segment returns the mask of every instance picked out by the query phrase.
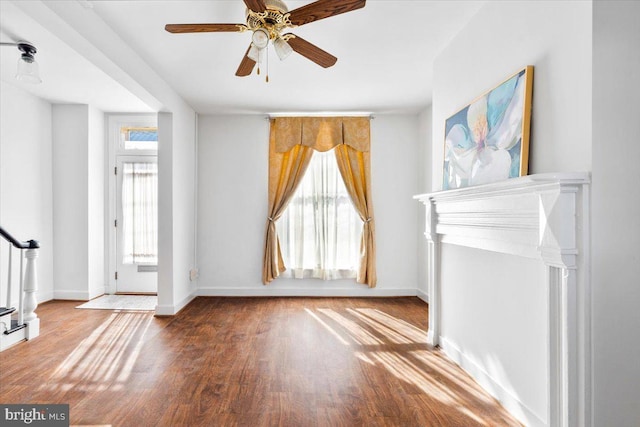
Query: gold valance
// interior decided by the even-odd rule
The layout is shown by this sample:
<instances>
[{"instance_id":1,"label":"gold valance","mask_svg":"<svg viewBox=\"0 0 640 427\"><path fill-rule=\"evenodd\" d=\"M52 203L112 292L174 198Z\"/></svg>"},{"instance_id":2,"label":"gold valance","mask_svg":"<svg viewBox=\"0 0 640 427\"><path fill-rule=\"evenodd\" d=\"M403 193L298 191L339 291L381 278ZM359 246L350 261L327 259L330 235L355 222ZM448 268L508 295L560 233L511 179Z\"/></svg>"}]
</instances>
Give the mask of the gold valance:
<instances>
[{"instance_id":1,"label":"gold valance","mask_svg":"<svg viewBox=\"0 0 640 427\"><path fill-rule=\"evenodd\" d=\"M272 120L275 134L275 151L280 153L287 152L296 145L300 144L321 152L328 151L340 144L345 144L360 152L368 152L370 148L370 117L279 117Z\"/></svg>"}]
</instances>

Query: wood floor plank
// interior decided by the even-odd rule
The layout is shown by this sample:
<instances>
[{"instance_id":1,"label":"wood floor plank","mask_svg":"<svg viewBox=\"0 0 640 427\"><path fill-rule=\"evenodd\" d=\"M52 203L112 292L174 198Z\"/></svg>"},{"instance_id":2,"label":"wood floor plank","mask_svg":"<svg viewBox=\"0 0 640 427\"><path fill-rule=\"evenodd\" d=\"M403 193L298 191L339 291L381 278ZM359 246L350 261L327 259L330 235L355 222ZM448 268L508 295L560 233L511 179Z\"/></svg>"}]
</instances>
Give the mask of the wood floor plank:
<instances>
[{"instance_id":1,"label":"wood floor plank","mask_svg":"<svg viewBox=\"0 0 640 427\"><path fill-rule=\"evenodd\" d=\"M37 312L41 320L41 336L0 353L0 403L69 403L72 425L153 426L514 426L521 425L456 365L426 343L427 305L416 298L200 298L172 318L157 318L149 313L75 309L76 302L54 301L40 305Z\"/></svg>"}]
</instances>

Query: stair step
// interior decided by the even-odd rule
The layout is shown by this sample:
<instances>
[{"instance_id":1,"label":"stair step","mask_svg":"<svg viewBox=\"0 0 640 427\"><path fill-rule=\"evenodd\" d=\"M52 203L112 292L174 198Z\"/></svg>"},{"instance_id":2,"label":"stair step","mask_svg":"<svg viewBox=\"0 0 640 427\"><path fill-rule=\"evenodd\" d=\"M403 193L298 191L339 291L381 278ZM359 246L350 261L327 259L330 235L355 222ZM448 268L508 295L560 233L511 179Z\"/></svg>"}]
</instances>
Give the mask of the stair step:
<instances>
[{"instance_id":1,"label":"stair step","mask_svg":"<svg viewBox=\"0 0 640 427\"><path fill-rule=\"evenodd\" d=\"M8 330L4 331L5 336L6 335L9 335L22 329L26 328L26 326L28 325L24 324L19 325L17 320L12 320L11 323L11 328Z\"/></svg>"},{"instance_id":2,"label":"stair step","mask_svg":"<svg viewBox=\"0 0 640 427\"><path fill-rule=\"evenodd\" d=\"M9 308L5 307L0 307L0 317L13 313L16 309L13 307Z\"/></svg>"}]
</instances>

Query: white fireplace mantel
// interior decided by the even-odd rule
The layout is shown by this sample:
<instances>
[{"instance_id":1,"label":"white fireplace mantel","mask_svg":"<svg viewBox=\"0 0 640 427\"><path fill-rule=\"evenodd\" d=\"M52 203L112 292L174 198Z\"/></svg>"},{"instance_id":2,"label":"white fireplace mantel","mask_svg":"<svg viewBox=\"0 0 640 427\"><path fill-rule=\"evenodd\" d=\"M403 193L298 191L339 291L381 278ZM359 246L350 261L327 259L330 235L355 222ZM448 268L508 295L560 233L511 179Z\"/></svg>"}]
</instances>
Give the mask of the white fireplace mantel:
<instances>
[{"instance_id":1,"label":"white fireplace mantel","mask_svg":"<svg viewBox=\"0 0 640 427\"><path fill-rule=\"evenodd\" d=\"M590 352L590 292L588 268L589 192L590 177L588 173L560 173L531 175L490 184L414 196L426 206L426 236L429 248L428 264L429 316L428 341L433 345L439 345L441 328L440 307L441 302L440 245L446 243L514 255L540 260L547 268L546 283L542 284L548 291L548 353L549 369L548 418L544 424L548 426L590 426L591 357Z\"/></svg>"}]
</instances>

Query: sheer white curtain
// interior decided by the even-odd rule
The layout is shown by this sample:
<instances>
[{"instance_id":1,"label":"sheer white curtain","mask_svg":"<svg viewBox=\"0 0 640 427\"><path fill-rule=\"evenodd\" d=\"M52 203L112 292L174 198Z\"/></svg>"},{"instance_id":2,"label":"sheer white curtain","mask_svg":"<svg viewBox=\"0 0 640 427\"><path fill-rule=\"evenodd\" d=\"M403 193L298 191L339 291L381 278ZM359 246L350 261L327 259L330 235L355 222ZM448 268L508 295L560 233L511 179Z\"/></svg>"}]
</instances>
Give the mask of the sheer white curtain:
<instances>
[{"instance_id":1,"label":"sheer white curtain","mask_svg":"<svg viewBox=\"0 0 640 427\"><path fill-rule=\"evenodd\" d=\"M294 195L285 212L276 224L279 236L283 258L288 269L282 277L309 278L317 278L327 280L343 278L355 278L358 267L362 222L352 204L339 172L333 150L326 152L314 152L311 162L300 186Z\"/></svg>"},{"instance_id":2,"label":"sheer white curtain","mask_svg":"<svg viewBox=\"0 0 640 427\"><path fill-rule=\"evenodd\" d=\"M158 232L157 203L158 172L156 163L123 163L122 199L123 219L123 264L157 264L157 238Z\"/></svg>"}]
</instances>

